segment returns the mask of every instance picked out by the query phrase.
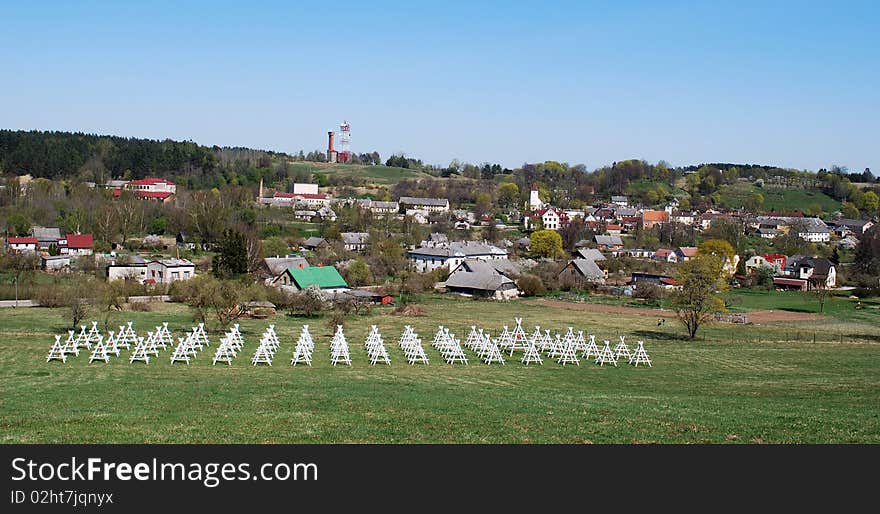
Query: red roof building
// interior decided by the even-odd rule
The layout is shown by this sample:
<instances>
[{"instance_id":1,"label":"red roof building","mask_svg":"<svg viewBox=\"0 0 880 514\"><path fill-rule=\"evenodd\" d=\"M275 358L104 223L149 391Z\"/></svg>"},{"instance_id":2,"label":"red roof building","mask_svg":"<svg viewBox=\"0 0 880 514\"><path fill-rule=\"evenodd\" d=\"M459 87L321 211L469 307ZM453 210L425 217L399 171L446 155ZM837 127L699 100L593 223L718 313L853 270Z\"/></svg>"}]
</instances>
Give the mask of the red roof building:
<instances>
[{"instance_id":1,"label":"red roof building","mask_svg":"<svg viewBox=\"0 0 880 514\"><path fill-rule=\"evenodd\" d=\"M787 258L788 257L782 254L775 253L771 254L766 254L762 256L766 261L772 264L779 264L780 269L784 269L786 265Z\"/></svg>"},{"instance_id":2,"label":"red roof building","mask_svg":"<svg viewBox=\"0 0 880 514\"><path fill-rule=\"evenodd\" d=\"M89 255L93 254L94 242L92 234L69 234L59 241L59 249L61 254L72 255Z\"/></svg>"}]
</instances>

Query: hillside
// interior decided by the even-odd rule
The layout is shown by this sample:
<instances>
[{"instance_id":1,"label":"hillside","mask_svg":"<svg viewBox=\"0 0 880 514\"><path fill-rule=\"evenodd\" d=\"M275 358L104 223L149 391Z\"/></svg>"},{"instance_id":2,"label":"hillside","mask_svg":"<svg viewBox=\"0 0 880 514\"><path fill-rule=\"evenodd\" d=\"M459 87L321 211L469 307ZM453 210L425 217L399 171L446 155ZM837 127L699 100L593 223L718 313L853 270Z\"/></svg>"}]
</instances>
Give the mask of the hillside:
<instances>
[{"instance_id":1,"label":"hillside","mask_svg":"<svg viewBox=\"0 0 880 514\"><path fill-rule=\"evenodd\" d=\"M818 213L817 206L823 213L833 213L841 210L842 206L840 202L819 191L814 191L797 188L769 187L771 186L757 187L751 183L738 183L730 185L722 186L719 190L722 206L735 209L749 206L750 199L756 194L762 195L764 199L760 210L767 211L788 212L797 211Z\"/></svg>"},{"instance_id":2,"label":"hillside","mask_svg":"<svg viewBox=\"0 0 880 514\"><path fill-rule=\"evenodd\" d=\"M402 180L411 179L428 178L432 176L420 171L403 168L380 165L334 164L315 162L290 162L289 167L292 172L299 172L303 171L325 176L345 177L358 178L377 185L392 185Z\"/></svg>"}]
</instances>

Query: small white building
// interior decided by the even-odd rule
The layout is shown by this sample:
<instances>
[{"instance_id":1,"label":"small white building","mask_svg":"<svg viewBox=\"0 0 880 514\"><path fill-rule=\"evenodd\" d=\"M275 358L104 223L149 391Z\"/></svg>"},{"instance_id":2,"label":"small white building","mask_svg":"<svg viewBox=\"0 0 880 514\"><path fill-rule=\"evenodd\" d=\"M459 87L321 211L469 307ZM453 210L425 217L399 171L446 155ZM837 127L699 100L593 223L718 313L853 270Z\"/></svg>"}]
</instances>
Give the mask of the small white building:
<instances>
[{"instance_id":1,"label":"small white building","mask_svg":"<svg viewBox=\"0 0 880 514\"><path fill-rule=\"evenodd\" d=\"M135 254L130 256L118 257L112 260L106 267L108 281L113 280L129 280L143 283L147 279L148 266L144 258Z\"/></svg>"},{"instance_id":2,"label":"small white building","mask_svg":"<svg viewBox=\"0 0 880 514\"><path fill-rule=\"evenodd\" d=\"M145 280L157 283L168 284L180 280L187 280L195 276L195 265L190 260L184 259L169 258L165 259L155 260L147 263L147 276Z\"/></svg>"},{"instance_id":3,"label":"small white building","mask_svg":"<svg viewBox=\"0 0 880 514\"><path fill-rule=\"evenodd\" d=\"M430 198L408 197L401 197L398 203L408 209L422 210L429 212L448 212L450 207L448 199L442 198Z\"/></svg>"},{"instance_id":4,"label":"small white building","mask_svg":"<svg viewBox=\"0 0 880 514\"><path fill-rule=\"evenodd\" d=\"M38 238L32 237L8 237L6 241L7 250L9 251L21 253L31 253L36 252L39 244Z\"/></svg>"}]
</instances>

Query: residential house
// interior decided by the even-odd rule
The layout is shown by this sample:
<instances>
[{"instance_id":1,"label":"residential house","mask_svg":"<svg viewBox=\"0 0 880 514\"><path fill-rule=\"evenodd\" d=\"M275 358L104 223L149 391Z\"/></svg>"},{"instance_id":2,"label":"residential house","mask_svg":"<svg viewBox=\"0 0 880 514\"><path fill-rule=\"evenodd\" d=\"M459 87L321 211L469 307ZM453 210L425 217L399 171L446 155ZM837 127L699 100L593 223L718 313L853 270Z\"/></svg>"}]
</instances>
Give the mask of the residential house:
<instances>
[{"instance_id":1,"label":"residential house","mask_svg":"<svg viewBox=\"0 0 880 514\"><path fill-rule=\"evenodd\" d=\"M405 216L411 217L414 222L418 224L425 225L429 224L429 217L428 219L429 212L425 210L417 209L406 209Z\"/></svg>"},{"instance_id":2,"label":"residential house","mask_svg":"<svg viewBox=\"0 0 880 514\"><path fill-rule=\"evenodd\" d=\"M510 275L519 268L506 259L487 261L476 259L465 259L451 272L445 283L445 287L447 291L465 295L485 297L501 300L516 298L519 294L519 290ZM501 262L506 261L507 265Z\"/></svg>"},{"instance_id":3,"label":"residential house","mask_svg":"<svg viewBox=\"0 0 880 514\"><path fill-rule=\"evenodd\" d=\"M746 260L744 266L747 272L750 272L761 269L769 269L775 273L779 273L780 269L777 264L769 262L764 256L759 255L755 255Z\"/></svg>"},{"instance_id":4,"label":"residential house","mask_svg":"<svg viewBox=\"0 0 880 514\"><path fill-rule=\"evenodd\" d=\"M540 221L540 226L545 229L554 230L558 230L569 223L569 217L560 209L553 207L546 207L535 211L527 212L524 217L524 225L527 230L533 229L538 226L538 221Z\"/></svg>"},{"instance_id":5,"label":"residential house","mask_svg":"<svg viewBox=\"0 0 880 514\"><path fill-rule=\"evenodd\" d=\"M601 262L606 260L606 258L600 251L596 249L584 248L580 248L575 251L575 257L577 258L591 260L595 262Z\"/></svg>"},{"instance_id":6,"label":"residential house","mask_svg":"<svg viewBox=\"0 0 880 514\"><path fill-rule=\"evenodd\" d=\"M796 225L799 237L809 242L817 243L820 242L829 242L831 231L825 223L820 218L804 218L802 223Z\"/></svg>"},{"instance_id":7,"label":"residential house","mask_svg":"<svg viewBox=\"0 0 880 514\"><path fill-rule=\"evenodd\" d=\"M369 234L364 232L357 233L351 232L342 232L340 236L344 246L345 250L355 252L362 252L366 250L369 239Z\"/></svg>"},{"instance_id":8,"label":"residential house","mask_svg":"<svg viewBox=\"0 0 880 514\"><path fill-rule=\"evenodd\" d=\"M395 215L399 212L400 206L398 202L390 201L372 201L369 208L372 214L379 216Z\"/></svg>"},{"instance_id":9,"label":"residential house","mask_svg":"<svg viewBox=\"0 0 880 514\"><path fill-rule=\"evenodd\" d=\"M430 198L408 197L400 197L399 202L400 208L421 210L429 212L448 212L450 208L448 199L442 198Z\"/></svg>"},{"instance_id":10,"label":"residential house","mask_svg":"<svg viewBox=\"0 0 880 514\"><path fill-rule=\"evenodd\" d=\"M620 235L594 235L594 241L600 250L607 251L619 250L623 248L623 243Z\"/></svg>"},{"instance_id":11,"label":"residential house","mask_svg":"<svg viewBox=\"0 0 880 514\"><path fill-rule=\"evenodd\" d=\"M558 276L562 280L569 279L567 280L583 281L600 284L604 284L606 277L606 272L602 270L594 260L588 259L575 259L570 261L560 272Z\"/></svg>"},{"instance_id":12,"label":"residential house","mask_svg":"<svg viewBox=\"0 0 880 514\"><path fill-rule=\"evenodd\" d=\"M849 234L855 234L856 236L860 236L869 230L875 223L871 220L839 219L832 222L835 230L842 238Z\"/></svg>"},{"instance_id":13,"label":"residential house","mask_svg":"<svg viewBox=\"0 0 880 514\"><path fill-rule=\"evenodd\" d=\"M327 206L324 206L318 209L316 213L319 218L324 221L329 221L333 222L337 219L337 215L331 207Z\"/></svg>"},{"instance_id":14,"label":"residential house","mask_svg":"<svg viewBox=\"0 0 880 514\"><path fill-rule=\"evenodd\" d=\"M662 225L669 222L669 213L664 210L644 210L642 213L642 221L644 229L652 229L653 227Z\"/></svg>"},{"instance_id":15,"label":"residential house","mask_svg":"<svg viewBox=\"0 0 880 514\"><path fill-rule=\"evenodd\" d=\"M447 236L442 233L435 232L428 235L426 239L421 242L422 246L432 246L448 244L449 240Z\"/></svg>"},{"instance_id":16,"label":"residential house","mask_svg":"<svg viewBox=\"0 0 880 514\"><path fill-rule=\"evenodd\" d=\"M59 242L62 238L60 228L54 227L43 227L35 226L30 230L33 237L37 238L38 242L38 250L47 250L52 246L59 247Z\"/></svg>"},{"instance_id":17,"label":"residential house","mask_svg":"<svg viewBox=\"0 0 880 514\"><path fill-rule=\"evenodd\" d=\"M640 282L650 283L664 288L665 289L671 289L680 288L681 285L671 277L665 275L642 272L632 272L630 281L628 282L632 285L636 285Z\"/></svg>"},{"instance_id":18,"label":"residential house","mask_svg":"<svg viewBox=\"0 0 880 514\"><path fill-rule=\"evenodd\" d=\"M325 239L321 237L312 236L303 241L301 247L305 250L314 251L321 247L329 246L329 243Z\"/></svg>"},{"instance_id":19,"label":"residential house","mask_svg":"<svg viewBox=\"0 0 880 514\"><path fill-rule=\"evenodd\" d=\"M43 255L41 258L41 269L47 272L60 272L69 270L71 262L71 259L69 255L57 255L53 256L49 255Z\"/></svg>"},{"instance_id":20,"label":"residential house","mask_svg":"<svg viewBox=\"0 0 880 514\"><path fill-rule=\"evenodd\" d=\"M674 250L680 262L687 261L694 257L698 254L698 248L694 247L679 247Z\"/></svg>"},{"instance_id":21,"label":"residential house","mask_svg":"<svg viewBox=\"0 0 880 514\"><path fill-rule=\"evenodd\" d=\"M798 273L797 278L809 281L808 289L819 288L832 288L836 287L836 269L833 263L829 259L823 258L806 258L799 261L797 265Z\"/></svg>"},{"instance_id":22,"label":"residential house","mask_svg":"<svg viewBox=\"0 0 880 514\"><path fill-rule=\"evenodd\" d=\"M37 251L39 244L37 237L7 237L6 244L7 251L22 253L32 253Z\"/></svg>"},{"instance_id":23,"label":"residential house","mask_svg":"<svg viewBox=\"0 0 880 514\"><path fill-rule=\"evenodd\" d=\"M612 196L611 199L611 203L617 205L624 207L628 206L628 198L625 196Z\"/></svg>"},{"instance_id":24,"label":"residential house","mask_svg":"<svg viewBox=\"0 0 880 514\"><path fill-rule=\"evenodd\" d=\"M93 255L94 245L93 236L90 234L68 234L60 240L58 246L61 254L74 256Z\"/></svg>"},{"instance_id":25,"label":"residential house","mask_svg":"<svg viewBox=\"0 0 880 514\"><path fill-rule=\"evenodd\" d=\"M652 259L656 261L674 263L678 262L679 258L678 254L674 250L670 249L661 249L656 250L653 254Z\"/></svg>"},{"instance_id":26,"label":"residential house","mask_svg":"<svg viewBox=\"0 0 880 514\"><path fill-rule=\"evenodd\" d=\"M783 254L775 253L770 254L764 254L763 256L766 261L771 264L777 269L781 272L786 268L787 257Z\"/></svg>"},{"instance_id":27,"label":"residential house","mask_svg":"<svg viewBox=\"0 0 880 514\"><path fill-rule=\"evenodd\" d=\"M182 280L187 280L195 276L195 264L186 259L169 258L156 260L147 263L147 274L144 283L152 283L169 284L175 281Z\"/></svg>"},{"instance_id":28,"label":"residential house","mask_svg":"<svg viewBox=\"0 0 880 514\"><path fill-rule=\"evenodd\" d=\"M294 210L294 218L298 220L305 221L311 221L318 216L317 211L313 210Z\"/></svg>"},{"instance_id":29,"label":"residential house","mask_svg":"<svg viewBox=\"0 0 880 514\"><path fill-rule=\"evenodd\" d=\"M617 257L649 258L648 259L653 258L655 254L655 250L639 249L621 249L610 252L612 256Z\"/></svg>"},{"instance_id":30,"label":"residential house","mask_svg":"<svg viewBox=\"0 0 880 514\"><path fill-rule=\"evenodd\" d=\"M148 271L148 266L146 260L142 257L138 255L129 255L125 256L118 256L112 259L106 267L107 280L133 280L142 283L147 279Z\"/></svg>"},{"instance_id":31,"label":"residential house","mask_svg":"<svg viewBox=\"0 0 880 514\"><path fill-rule=\"evenodd\" d=\"M621 225L617 224L607 224L605 227L605 231L607 234L614 235L620 235L622 231L622 229Z\"/></svg>"},{"instance_id":32,"label":"residential house","mask_svg":"<svg viewBox=\"0 0 880 514\"><path fill-rule=\"evenodd\" d=\"M507 250L485 243L465 241L466 242L453 242L443 245L425 246L409 251L408 256L409 261L418 272L429 272L441 267L445 267L450 270L455 269L464 259L492 260L507 259L508 255Z\"/></svg>"},{"instance_id":33,"label":"residential house","mask_svg":"<svg viewBox=\"0 0 880 514\"><path fill-rule=\"evenodd\" d=\"M333 294L342 292L349 289L348 285L335 267L331 266L322 266L299 267L293 267L289 268L273 281L273 284L296 291L301 291L313 285L322 290L322 292Z\"/></svg>"},{"instance_id":34,"label":"residential house","mask_svg":"<svg viewBox=\"0 0 880 514\"><path fill-rule=\"evenodd\" d=\"M124 189L132 192L136 197L147 200L151 200L165 203L169 201L176 192L176 184L167 180L156 178L146 178L130 181L114 181L108 182L114 196L119 197Z\"/></svg>"},{"instance_id":35,"label":"residential house","mask_svg":"<svg viewBox=\"0 0 880 514\"><path fill-rule=\"evenodd\" d=\"M304 257L296 255L267 257L262 260L260 267L258 271L258 276L264 280L267 284L270 283L280 276L283 272L290 268L301 268L308 267L309 263Z\"/></svg>"}]
</instances>

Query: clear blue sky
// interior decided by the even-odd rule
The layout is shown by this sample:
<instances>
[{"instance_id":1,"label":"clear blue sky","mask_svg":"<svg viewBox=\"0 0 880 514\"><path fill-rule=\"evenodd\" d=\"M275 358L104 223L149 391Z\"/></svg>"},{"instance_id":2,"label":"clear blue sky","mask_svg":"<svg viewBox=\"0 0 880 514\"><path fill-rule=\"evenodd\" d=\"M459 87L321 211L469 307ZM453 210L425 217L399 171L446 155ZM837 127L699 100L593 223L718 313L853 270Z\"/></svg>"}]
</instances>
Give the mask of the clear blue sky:
<instances>
[{"instance_id":1,"label":"clear blue sky","mask_svg":"<svg viewBox=\"0 0 880 514\"><path fill-rule=\"evenodd\" d=\"M812 169L840 164L854 171L880 168L880 7L877 2L670 1L572 2L375 2L154 1L148 2L5 2L0 9L0 128L70 130L153 138L191 139L203 144L248 146L289 152L325 148L326 133L344 118L352 123L352 148L356 151L403 152L437 165L453 160L498 162L508 166L551 159L595 167L629 157L678 164L706 162L751 162Z\"/></svg>"}]
</instances>

